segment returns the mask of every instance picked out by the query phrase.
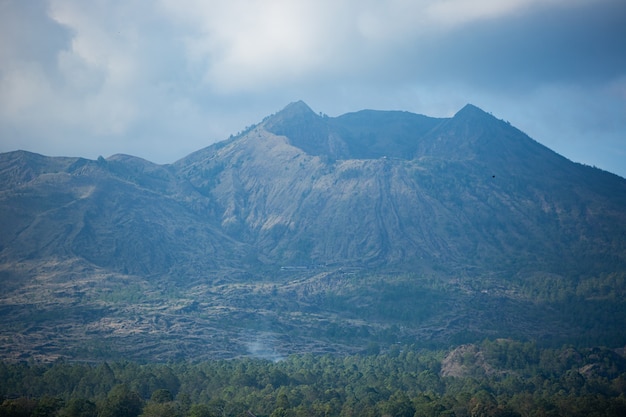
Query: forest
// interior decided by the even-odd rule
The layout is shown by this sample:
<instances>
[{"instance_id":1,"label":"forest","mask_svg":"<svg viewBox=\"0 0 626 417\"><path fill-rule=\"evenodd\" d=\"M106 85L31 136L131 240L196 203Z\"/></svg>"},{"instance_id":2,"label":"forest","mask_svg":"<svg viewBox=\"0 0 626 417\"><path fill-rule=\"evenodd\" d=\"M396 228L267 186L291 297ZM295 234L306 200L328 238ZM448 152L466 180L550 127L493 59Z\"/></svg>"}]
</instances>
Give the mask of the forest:
<instances>
[{"instance_id":1,"label":"forest","mask_svg":"<svg viewBox=\"0 0 626 417\"><path fill-rule=\"evenodd\" d=\"M52 363L20 362L0 362L0 416L119 417L153 416L196 417L340 417L499 416L626 416L626 359L620 350L564 346L557 349L539 347L536 343L499 339L457 347L449 350L423 350L413 346L397 345L384 349L372 344L359 355L294 355L275 361L251 358L195 362L141 363L127 361L83 363L60 360Z\"/></svg>"}]
</instances>

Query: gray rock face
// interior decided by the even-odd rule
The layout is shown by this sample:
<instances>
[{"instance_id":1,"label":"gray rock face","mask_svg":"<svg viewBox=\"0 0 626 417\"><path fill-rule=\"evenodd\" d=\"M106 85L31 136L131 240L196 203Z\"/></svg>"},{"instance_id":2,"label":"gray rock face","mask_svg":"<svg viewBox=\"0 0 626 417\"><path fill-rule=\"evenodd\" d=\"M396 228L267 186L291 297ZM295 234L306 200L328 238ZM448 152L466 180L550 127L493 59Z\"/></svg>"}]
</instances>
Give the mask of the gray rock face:
<instances>
[{"instance_id":1,"label":"gray rock face","mask_svg":"<svg viewBox=\"0 0 626 417\"><path fill-rule=\"evenodd\" d=\"M557 314L545 323L539 318L553 313L557 303L579 297L580 305L601 315L612 309L614 323L597 325L592 334L618 335L624 324L623 285L626 268L626 179L568 161L504 122L469 104L451 118L439 119L403 112L360 111L333 118L316 114L305 103L296 102L239 135L196 152L170 165L157 165L133 156L117 155L95 161L78 158L52 158L20 151L0 155L0 313L3 319L0 354L7 357L28 356L89 358L107 356L98 346L108 340L121 356L168 358L187 355L220 357L247 354L246 346L273 343L282 351L353 351L372 340L391 343L418 338L429 344L473 341L493 334L566 340L591 330L582 323L568 324ZM612 298L616 302L592 303Z\"/></svg>"}]
</instances>

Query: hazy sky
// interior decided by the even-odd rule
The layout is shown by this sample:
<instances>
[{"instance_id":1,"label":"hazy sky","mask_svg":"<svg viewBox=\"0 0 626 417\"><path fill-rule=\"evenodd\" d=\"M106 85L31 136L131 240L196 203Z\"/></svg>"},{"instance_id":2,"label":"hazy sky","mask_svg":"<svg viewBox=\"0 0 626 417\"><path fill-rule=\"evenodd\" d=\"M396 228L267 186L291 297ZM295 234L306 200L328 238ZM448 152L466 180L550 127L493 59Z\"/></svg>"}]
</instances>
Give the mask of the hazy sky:
<instances>
[{"instance_id":1,"label":"hazy sky","mask_svg":"<svg viewBox=\"0 0 626 417\"><path fill-rule=\"evenodd\" d=\"M523 130L533 138L574 161L594 165L626 177L626 0L0 0L0 152L21 149L52 155L95 157L124 152L161 163L173 162L191 152L228 137L301 98L315 110L333 116L366 108L404 110L440 117L448 117L470 102Z\"/></svg>"}]
</instances>

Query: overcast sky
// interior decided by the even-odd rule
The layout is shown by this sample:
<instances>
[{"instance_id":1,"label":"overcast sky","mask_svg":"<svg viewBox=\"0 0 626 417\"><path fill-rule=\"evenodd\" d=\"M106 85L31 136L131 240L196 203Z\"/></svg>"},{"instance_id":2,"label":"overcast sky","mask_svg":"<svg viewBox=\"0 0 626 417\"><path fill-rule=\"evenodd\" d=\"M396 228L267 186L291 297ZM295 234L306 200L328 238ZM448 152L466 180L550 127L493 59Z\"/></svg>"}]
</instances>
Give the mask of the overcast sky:
<instances>
[{"instance_id":1,"label":"overcast sky","mask_svg":"<svg viewBox=\"0 0 626 417\"><path fill-rule=\"evenodd\" d=\"M23 149L48 155L80 156L92 158L126 152L159 163L168 163L237 132L299 99L306 101L313 110L333 116L362 109L404 110L439 117L451 116L468 102L508 121L538 141L574 161L593 165L626 177L626 0L0 0L0 152Z\"/></svg>"}]
</instances>

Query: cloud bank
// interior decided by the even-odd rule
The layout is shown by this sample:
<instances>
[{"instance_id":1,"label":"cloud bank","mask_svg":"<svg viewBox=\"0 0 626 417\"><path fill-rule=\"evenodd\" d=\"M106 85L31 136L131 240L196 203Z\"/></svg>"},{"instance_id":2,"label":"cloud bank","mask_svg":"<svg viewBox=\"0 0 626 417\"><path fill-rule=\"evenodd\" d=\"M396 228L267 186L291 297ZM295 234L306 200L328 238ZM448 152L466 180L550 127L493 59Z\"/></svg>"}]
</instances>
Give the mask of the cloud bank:
<instances>
[{"instance_id":1,"label":"cloud bank","mask_svg":"<svg viewBox=\"0 0 626 417\"><path fill-rule=\"evenodd\" d=\"M190 0L32 0L0 0L0 151L24 149L51 155L79 155L93 158L122 151L165 164L229 135L300 98L317 110L334 115L363 108L400 109L436 116L449 116L469 101L511 122L541 142L572 159L626 175L622 162L626 156L626 4L620 0L343 0L236 0L222 1Z\"/></svg>"}]
</instances>

